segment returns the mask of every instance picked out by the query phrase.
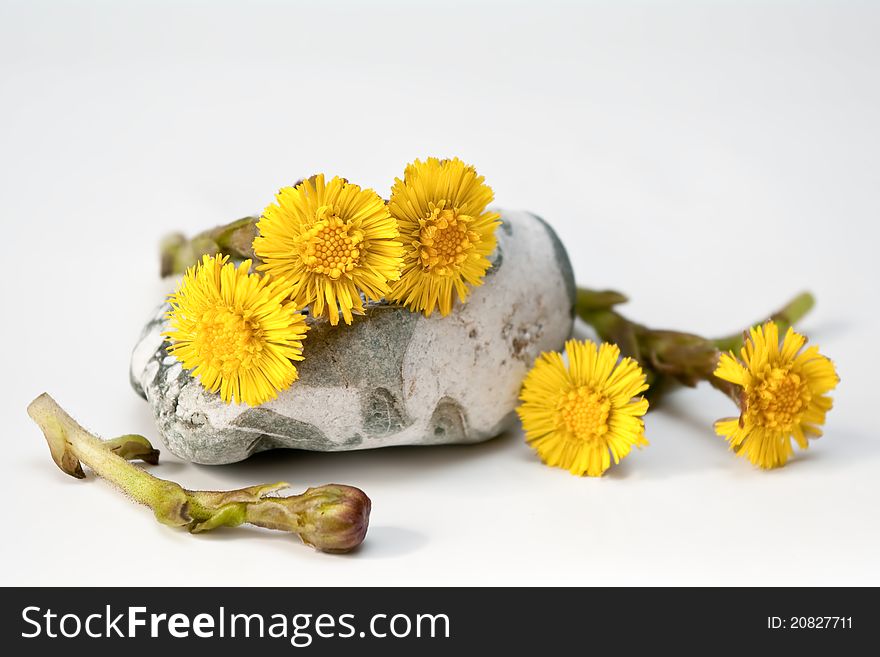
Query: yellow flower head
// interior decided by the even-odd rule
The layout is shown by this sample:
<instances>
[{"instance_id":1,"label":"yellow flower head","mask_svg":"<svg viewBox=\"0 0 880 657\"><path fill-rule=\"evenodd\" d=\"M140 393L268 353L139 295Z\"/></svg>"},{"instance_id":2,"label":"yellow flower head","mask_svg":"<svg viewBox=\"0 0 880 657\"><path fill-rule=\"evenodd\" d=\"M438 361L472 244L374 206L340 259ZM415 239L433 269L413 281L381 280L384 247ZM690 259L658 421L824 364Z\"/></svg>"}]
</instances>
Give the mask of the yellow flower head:
<instances>
[{"instance_id":1,"label":"yellow flower head","mask_svg":"<svg viewBox=\"0 0 880 657\"><path fill-rule=\"evenodd\" d=\"M648 401L638 395L648 388L645 375L637 363L630 358L620 359L620 349L615 345L571 340L566 343L568 367L559 352L543 353L526 377L520 398L523 403L517 410L523 425L527 440L547 465L565 468L577 475L601 476L610 466L612 457L616 464L629 453L632 447L647 445L642 417L648 410Z\"/></svg>"},{"instance_id":2,"label":"yellow flower head","mask_svg":"<svg viewBox=\"0 0 880 657\"><path fill-rule=\"evenodd\" d=\"M392 288L390 299L430 316L437 305L444 316L451 312L454 290L462 302L466 301L469 291L467 285L479 286L490 264L487 257L496 247L495 230L500 224L498 213L486 212L486 206L493 200L493 192L474 168L457 159L443 160L429 158L424 162L417 160L406 167L403 180L395 179L389 205L391 213L397 221L406 250L402 275Z\"/></svg>"},{"instance_id":3,"label":"yellow flower head","mask_svg":"<svg viewBox=\"0 0 880 657\"><path fill-rule=\"evenodd\" d=\"M718 420L715 425L716 432L727 439L732 449L761 468L772 468L784 465L793 453L791 442L792 437L801 449L808 448L808 438L823 435L818 426L824 424L826 412L832 407L832 399L825 394L834 388L839 381L831 360L819 354L816 346L801 351L807 339L790 328L780 345L777 325L772 321L751 330L741 351L741 362L731 353L722 355L714 375L719 378L741 387L741 417Z\"/></svg>"},{"instance_id":4,"label":"yellow flower head","mask_svg":"<svg viewBox=\"0 0 880 657\"><path fill-rule=\"evenodd\" d=\"M324 174L319 174L294 186L282 188L276 196L276 202L267 207L257 224L259 235L253 242L254 252L264 262L258 269L288 281L291 296L300 308L309 305L314 316L327 316L333 325L338 324L340 312L346 323L351 324L354 313L363 314L362 292L368 299L379 300L390 292L389 282L399 279L403 250L397 226L385 203L373 190L363 189L336 176L326 184Z\"/></svg>"},{"instance_id":5,"label":"yellow flower head","mask_svg":"<svg viewBox=\"0 0 880 657\"><path fill-rule=\"evenodd\" d=\"M249 272L251 261L245 261L237 268L225 257L206 255L200 263L188 269L178 289L169 299L172 308L167 314L169 329L164 335L171 344L168 349L210 392L219 392L226 404L234 401L256 406L277 396L277 392L290 386L299 376L293 362L302 360L302 341L307 330L304 317L293 302L287 301L288 289L278 281L270 281L269 277Z\"/></svg>"}]
</instances>

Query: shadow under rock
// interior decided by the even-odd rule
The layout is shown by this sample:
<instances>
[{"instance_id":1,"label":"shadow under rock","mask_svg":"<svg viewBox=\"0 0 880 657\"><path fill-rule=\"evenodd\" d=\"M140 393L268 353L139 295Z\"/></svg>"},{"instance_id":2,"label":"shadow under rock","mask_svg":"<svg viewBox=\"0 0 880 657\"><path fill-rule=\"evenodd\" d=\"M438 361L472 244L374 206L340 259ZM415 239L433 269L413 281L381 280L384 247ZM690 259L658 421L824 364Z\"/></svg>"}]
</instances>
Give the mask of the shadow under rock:
<instances>
[{"instance_id":1,"label":"shadow under rock","mask_svg":"<svg viewBox=\"0 0 880 657\"><path fill-rule=\"evenodd\" d=\"M508 432L484 442L458 445L406 446L334 452L323 452L289 449L277 449L255 454L246 460L221 466L195 466L210 469L212 475L239 485L243 481L281 480L290 482L297 489L301 484L340 483L358 482L353 485L364 485L377 480L386 481L391 480L403 482L422 478L427 474L446 469L470 465L476 462L491 461L502 451L516 447L515 432Z\"/></svg>"}]
</instances>

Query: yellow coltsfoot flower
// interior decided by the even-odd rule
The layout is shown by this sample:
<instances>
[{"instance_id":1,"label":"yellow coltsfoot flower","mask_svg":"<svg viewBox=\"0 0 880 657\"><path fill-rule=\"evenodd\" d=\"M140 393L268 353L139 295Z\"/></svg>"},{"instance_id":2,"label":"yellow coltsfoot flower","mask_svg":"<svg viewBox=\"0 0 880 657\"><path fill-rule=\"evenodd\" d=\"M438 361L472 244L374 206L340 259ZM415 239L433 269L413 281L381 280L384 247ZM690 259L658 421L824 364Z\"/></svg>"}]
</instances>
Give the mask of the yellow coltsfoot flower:
<instances>
[{"instance_id":1,"label":"yellow coltsfoot flower","mask_svg":"<svg viewBox=\"0 0 880 657\"><path fill-rule=\"evenodd\" d=\"M429 158L424 162L417 160L407 166L403 180L397 178L393 186L389 206L391 213L398 223L405 249L404 266L400 279L393 285L389 298L429 317L437 306L444 317L451 312L455 292L463 303L470 292L467 286L479 286L490 264L487 257L496 247L495 231L500 224L498 213L486 212L486 206L493 200L493 192L474 168L456 158L444 160Z\"/></svg>"},{"instance_id":2,"label":"yellow coltsfoot flower","mask_svg":"<svg viewBox=\"0 0 880 657\"><path fill-rule=\"evenodd\" d=\"M808 448L808 438L822 436L819 426L824 423L826 413L832 406L832 399L826 395L839 381L833 363L819 352L815 346L802 351L807 339L789 327L780 345L777 325L771 321L750 331L741 350L741 359L737 359L732 352L721 355L714 375L741 388L739 418L720 419L715 425L716 433L725 437L734 451L761 468L772 468L784 465L793 453L792 438L802 450Z\"/></svg>"},{"instance_id":3,"label":"yellow coltsfoot flower","mask_svg":"<svg viewBox=\"0 0 880 657\"><path fill-rule=\"evenodd\" d=\"M402 264L403 250L397 226L384 201L373 190L363 189L338 177L326 182L322 173L291 187L284 187L276 196L276 202L267 207L257 224L259 234L253 241L254 252L262 261L260 270L287 281L291 296L299 307L310 306L314 316L327 316L333 326L338 324L340 313L348 325L353 321L353 313L364 314L361 292L370 300L379 300L390 292L390 282L398 280Z\"/></svg>"},{"instance_id":4,"label":"yellow coltsfoot flower","mask_svg":"<svg viewBox=\"0 0 880 657\"><path fill-rule=\"evenodd\" d=\"M518 411L528 441L546 464L567 469L575 475L601 476L610 466L613 457L615 465L630 452L632 447L647 445L642 417L648 410L648 401L638 395L648 388L643 371L632 358L620 358L620 349L615 345L604 343L600 346L590 341L569 340L565 346L569 361L567 367L561 354L556 352L542 354L524 380Z\"/></svg>"},{"instance_id":5,"label":"yellow coltsfoot flower","mask_svg":"<svg viewBox=\"0 0 880 657\"><path fill-rule=\"evenodd\" d=\"M288 289L283 283L249 271L252 262L246 260L236 268L225 256L205 256L200 263L188 269L178 289L169 299L172 308L168 313L169 329L164 335L170 343L168 350L211 392L218 392L226 403L236 402L256 406L277 396L277 392L290 386L299 377L294 362L302 360L302 341L307 330L305 319L294 302L288 300Z\"/></svg>"}]
</instances>

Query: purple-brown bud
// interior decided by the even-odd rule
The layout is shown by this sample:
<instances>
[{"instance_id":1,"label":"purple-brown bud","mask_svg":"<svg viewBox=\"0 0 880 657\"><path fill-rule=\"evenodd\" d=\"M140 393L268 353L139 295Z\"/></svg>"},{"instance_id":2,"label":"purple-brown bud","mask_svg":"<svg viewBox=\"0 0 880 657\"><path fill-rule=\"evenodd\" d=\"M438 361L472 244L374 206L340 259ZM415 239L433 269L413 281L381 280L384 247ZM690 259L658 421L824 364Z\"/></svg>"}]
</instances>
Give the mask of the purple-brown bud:
<instances>
[{"instance_id":1,"label":"purple-brown bud","mask_svg":"<svg viewBox=\"0 0 880 657\"><path fill-rule=\"evenodd\" d=\"M351 551L363 541L368 529L371 502L368 496L358 488L344 485L330 484L306 490L303 494L287 497L264 497L259 504L248 506L246 522L272 529L296 532L306 544L324 552L339 553Z\"/></svg>"}]
</instances>

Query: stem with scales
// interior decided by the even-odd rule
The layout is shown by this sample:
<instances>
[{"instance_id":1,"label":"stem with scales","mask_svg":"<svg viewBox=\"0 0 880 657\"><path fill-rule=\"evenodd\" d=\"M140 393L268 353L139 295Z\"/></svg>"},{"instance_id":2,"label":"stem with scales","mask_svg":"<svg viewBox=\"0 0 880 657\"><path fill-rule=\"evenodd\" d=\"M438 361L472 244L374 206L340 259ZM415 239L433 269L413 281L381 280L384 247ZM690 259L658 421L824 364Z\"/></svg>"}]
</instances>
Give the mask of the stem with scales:
<instances>
[{"instance_id":1,"label":"stem with scales","mask_svg":"<svg viewBox=\"0 0 880 657\"><path fill-rule=\"evenodd\" d=\"M157 478L130 463L135 459L154 464L158 463L158 451L142 436L128 435L109 441L102 441L79 425L45 392L28 405L28 414L42 430L49 446L52 458L62 471L76 478L84 478L83 464L136 501L152 509L159 522L198 533L224 526L234 527L245 523L297 534L303 542L325 552L347 553L361 543L367 531L371 506L369 498L358 488L333 484L307 489L303 494L283 497L272 494L290 486L281 482L228 491L194 491L185 489L177 483Z\"/></svg>"},{"instance_id":2,"label":"stem with scales","mask_svg":"<svg viewBox=\"0 0 880 657\"><path fill-rule=\"evenodd\" d=\"M743 346L744 332L713 339L684 332L651 328L628 319L614 308L628 299L617 291L578 288L576 301L576 313L583 321L593 328L601 339L618 345L622 354L638 361L645 372L650 386L647 395L654 404L667 392L680 385L692 387L701 381L706 381L739 403L740 388L715 377L714 372L721 352L738 350ZM768 318L776 323L782 333L808 313L815 303L811 293L805 292L798 295Z\"/></svg>"}]
</instances>

